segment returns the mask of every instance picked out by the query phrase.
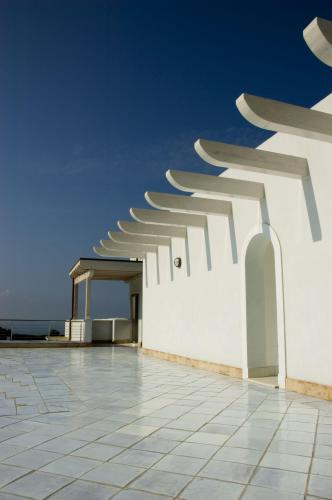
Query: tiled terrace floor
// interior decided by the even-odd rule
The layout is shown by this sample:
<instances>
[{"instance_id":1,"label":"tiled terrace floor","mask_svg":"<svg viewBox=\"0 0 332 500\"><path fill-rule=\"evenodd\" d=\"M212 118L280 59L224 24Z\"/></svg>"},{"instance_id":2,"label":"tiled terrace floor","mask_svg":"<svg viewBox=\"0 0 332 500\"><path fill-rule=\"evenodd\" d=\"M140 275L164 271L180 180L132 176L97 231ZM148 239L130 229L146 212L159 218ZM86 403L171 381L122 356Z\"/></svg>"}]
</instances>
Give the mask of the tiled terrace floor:
<instances>
[{"instance_id":1,"label":"tiled terrace floor","mask_svg":"<svg viewBox=\"0 0 332 500\"><path fill-rule=\"evenodd\" d=\"M119 500L147 500L167 498L231 500L235 499L256 500L332 498L332 403L223 376L147 357L130 348L114 347L75 349L2 349L0 356L0 500L10 500L23 498L65 500L105 500L111 498Z\"/></svg>"}]
</instances>

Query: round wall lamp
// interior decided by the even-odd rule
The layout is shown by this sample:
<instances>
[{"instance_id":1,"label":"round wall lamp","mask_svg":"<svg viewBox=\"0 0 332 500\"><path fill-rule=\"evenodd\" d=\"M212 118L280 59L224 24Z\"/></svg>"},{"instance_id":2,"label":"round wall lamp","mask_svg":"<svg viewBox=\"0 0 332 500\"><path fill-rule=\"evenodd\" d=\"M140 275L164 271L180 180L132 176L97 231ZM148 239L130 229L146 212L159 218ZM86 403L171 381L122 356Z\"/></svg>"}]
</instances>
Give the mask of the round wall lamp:
<instances>
[{"instance_id":1,"label":"round wall lamp","mask_svg":"<svg viewBox=\"0 0 332 500\"><path fill-rule=\"evenodd\" d=\"M178 268L181 268L182 264L182 259L180 257L176 257L173 262L174 262L174 266Z\"/></svg>"}]
</instances>

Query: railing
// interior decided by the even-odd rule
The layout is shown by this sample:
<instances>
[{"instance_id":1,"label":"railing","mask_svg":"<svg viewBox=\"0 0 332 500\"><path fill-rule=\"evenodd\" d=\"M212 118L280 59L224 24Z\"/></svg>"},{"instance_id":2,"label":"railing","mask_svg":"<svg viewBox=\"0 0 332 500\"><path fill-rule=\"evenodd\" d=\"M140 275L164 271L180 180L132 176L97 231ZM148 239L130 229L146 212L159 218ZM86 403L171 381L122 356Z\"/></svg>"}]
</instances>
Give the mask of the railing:
<instances>
[{"instance_id":1,"label":"railing","mask_svg":"<svg viewBox=\"0 0 332 500\"><path fill-rule=\"evenodd\" d=\"M0 318L0 340L43 340L47 341L53 338L64 337L64 331L65 319L47 319L43 320L37 319L22 319Z\"/></svg>"}]
</instances>

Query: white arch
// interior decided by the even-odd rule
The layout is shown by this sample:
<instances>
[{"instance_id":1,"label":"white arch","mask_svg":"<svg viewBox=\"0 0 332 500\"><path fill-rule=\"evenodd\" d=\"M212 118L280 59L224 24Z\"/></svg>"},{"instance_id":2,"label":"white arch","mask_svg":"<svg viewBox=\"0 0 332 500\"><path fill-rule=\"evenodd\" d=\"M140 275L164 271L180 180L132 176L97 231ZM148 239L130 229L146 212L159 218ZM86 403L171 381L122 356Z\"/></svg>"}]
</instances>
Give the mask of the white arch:
<instances>
[{"instance_id":1,"label":"white arch","mask_svg":"<svg viewBox=\"0 0 332 500\"><path fill-rule=\"evenodd\" d=\"M246 288L246 256L249 245L253 238L262 233L268 237L273 247L274 252L275 268L277 320L278 344L278 363L279 367L278 382L279 387L284 388L286 379L286 353L285 330L284 307L283 281L282 262L282 255L280 243L277 234L270 225L264 223L256 226L249 232L243 243L241 254L241 295L242 339L242 360L243 378L248 378L247 321Z\"/></svg>"}]
</instances>

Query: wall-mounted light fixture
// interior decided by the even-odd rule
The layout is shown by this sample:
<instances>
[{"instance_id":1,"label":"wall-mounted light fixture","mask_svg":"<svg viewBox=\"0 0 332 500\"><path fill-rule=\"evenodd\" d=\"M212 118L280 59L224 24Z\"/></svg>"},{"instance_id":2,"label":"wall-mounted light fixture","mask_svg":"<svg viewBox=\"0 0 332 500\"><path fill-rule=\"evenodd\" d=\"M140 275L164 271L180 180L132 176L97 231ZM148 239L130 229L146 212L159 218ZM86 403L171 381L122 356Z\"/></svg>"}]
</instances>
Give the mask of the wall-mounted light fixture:
<instances>
[{"instance_id":1,"label":"wall-mounted light fixture","mask_svg":"<svg viewBox=\"0 0 332 500\"><path fill-rule=\"evenodd\" d=\"M174 260L174 266L178 268L181 268L182 264L182 259L180 257L176 257Z\"/></svg>"}]
</instances>

